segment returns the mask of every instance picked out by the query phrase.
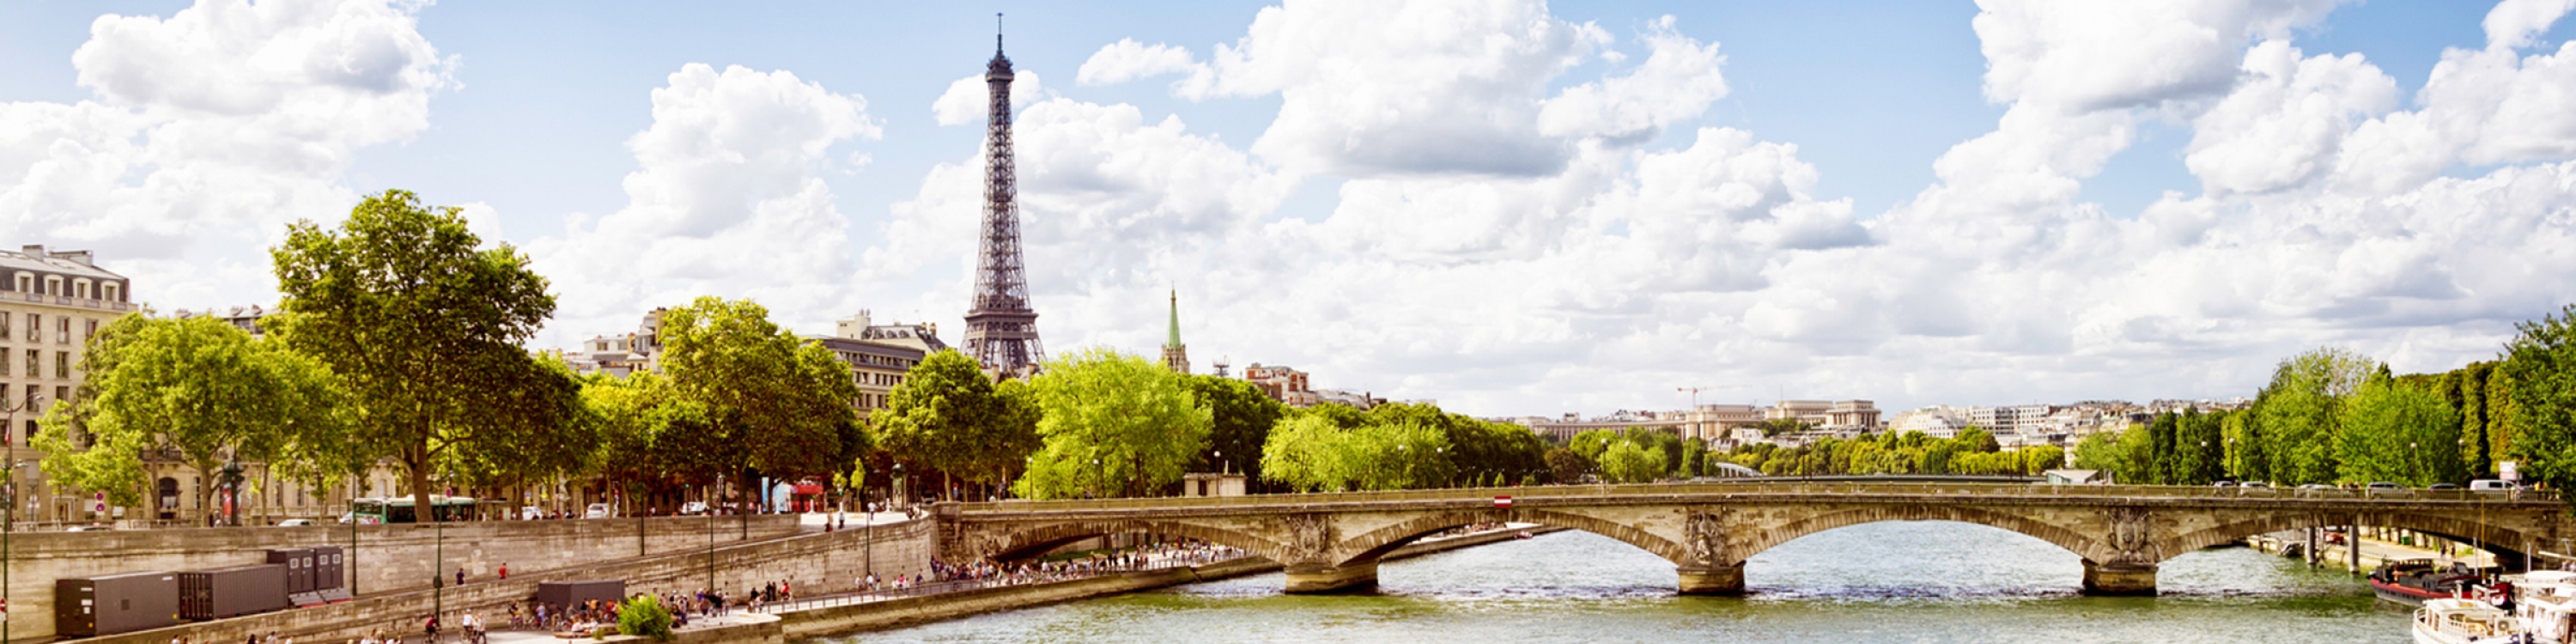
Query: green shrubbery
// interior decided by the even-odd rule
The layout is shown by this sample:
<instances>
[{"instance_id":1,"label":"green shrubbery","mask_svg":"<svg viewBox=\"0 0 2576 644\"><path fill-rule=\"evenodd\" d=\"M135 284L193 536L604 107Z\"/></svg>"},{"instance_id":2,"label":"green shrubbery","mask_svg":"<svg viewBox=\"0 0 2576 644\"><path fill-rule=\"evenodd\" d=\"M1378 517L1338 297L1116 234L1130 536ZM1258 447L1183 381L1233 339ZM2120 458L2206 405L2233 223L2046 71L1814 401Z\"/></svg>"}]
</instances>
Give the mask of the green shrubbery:
<instances>
[{"instance_id":1,"label":"green shrubbery","mask_svg":"<svg viewBox=\"0 0 2576 644\"><path fill-rule=\"evenodd\" d=\"M618 629L620 633L667 640L672 637L672 615L652 595L634 595L620 606L618 616Z\"/></svg>"}]
</instances>

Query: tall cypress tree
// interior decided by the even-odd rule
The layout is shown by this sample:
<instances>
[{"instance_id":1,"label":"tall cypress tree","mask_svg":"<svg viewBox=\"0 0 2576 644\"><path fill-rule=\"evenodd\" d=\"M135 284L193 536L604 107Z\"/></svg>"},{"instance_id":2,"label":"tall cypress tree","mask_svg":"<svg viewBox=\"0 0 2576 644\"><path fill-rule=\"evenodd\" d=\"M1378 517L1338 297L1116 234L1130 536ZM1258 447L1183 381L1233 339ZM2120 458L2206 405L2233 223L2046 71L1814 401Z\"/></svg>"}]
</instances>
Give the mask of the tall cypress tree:
<instances>
[{"instance_id":1,"label":"tall cypress tree","mask_svg":"<svg viewBox=\"0 0 2576 644\"><path fill-rule=\"evenodd\" d=\"M2471 470L2482 475L2494 472L2494 462L2502 452L2496 448L2504 444L2495 441L2487 434L2487 383L2494 367L2494 362L2473 362L2457 372L2456 384L2458 401L2454 404L2460 415L2463 437L2478 443L2473 451L2477 460L2471 463Z\"/></svg>"}]
</instances>

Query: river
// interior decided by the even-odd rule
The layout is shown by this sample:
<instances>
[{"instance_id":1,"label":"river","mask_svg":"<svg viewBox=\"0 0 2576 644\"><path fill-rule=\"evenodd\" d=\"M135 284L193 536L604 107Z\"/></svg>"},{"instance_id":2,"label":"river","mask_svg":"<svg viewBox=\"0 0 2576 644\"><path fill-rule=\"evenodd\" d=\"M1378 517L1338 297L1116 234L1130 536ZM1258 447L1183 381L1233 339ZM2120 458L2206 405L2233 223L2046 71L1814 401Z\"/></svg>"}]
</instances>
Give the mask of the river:
<instances>
[{"instance_id":1,"label":"river","mask_svg":"<svg viewBox=\"0 0 2576 644\"><path fill-rule=\"evenodd\" d=\"M802 644L905 642L1396 642L2016 642L2409 643L2406 612L2375 603L2367 587L2341 571L2310 571L2303 564L2241 547L2190 552L2162 564L2160 598L2087 597L2080 594L2081 563L2074 555L2043 541L2003 530L1955 522L1880 522L1821 532L1776 547L1747 562L1748 595L1737 599L1673 595L1674 566L1633 546L1588 533L1569 531L1384 564L1377 592L1351 595L1294 596L1281 593L1282 576L1269 574L992 614L904 629L814 640Z\"/></svg>"}]
</instances>

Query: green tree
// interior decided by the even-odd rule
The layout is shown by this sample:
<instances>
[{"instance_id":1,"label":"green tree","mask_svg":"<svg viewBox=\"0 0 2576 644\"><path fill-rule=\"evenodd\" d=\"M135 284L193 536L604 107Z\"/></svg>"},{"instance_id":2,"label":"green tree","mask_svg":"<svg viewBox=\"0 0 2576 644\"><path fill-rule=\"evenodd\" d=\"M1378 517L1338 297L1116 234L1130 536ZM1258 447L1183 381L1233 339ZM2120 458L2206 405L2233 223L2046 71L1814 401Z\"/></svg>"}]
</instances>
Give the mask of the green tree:
<instances>
[{"instance_id":1,"label":"green tree","mask_svg":"<svg viewBox=\"0 0 2576 644\"><path fill-rule=\"evenodd\" d=\"M1574 484L1581 483L1584 477L1594 471L1593 461L1571 450L1564 448L1551 448L1542 455L1547 465L1549 474L1554 482L1561 484Z\"/></svg>"},{"instance_id":2,"label":"green tree","mask_svg":"<svg viewBox=\"0 0 2576 644\"><path fill-rule=\"evenodd\" d=\"M41 467L60 485L108 493L120 506L137 504L147 480L140 459L145 452L167 453L208 481L227 459L270 461L284 474L322 488L348 469L336 460L282 460L285 455L339 454L344 451L337 381L321 364L214 318L156 319L137 312L109 322L85 349L82 362L86 376L80 395L58 402L39 420L43 430L32 445L47 453ZM213 485L196 486L197 507L208 507ZM89 440L85 446L73 437L84 432Z\"/></svg>"},{"instance_id":3,"label":"green tree","mask_svg":"<svg viewBox=\"0 0 2576 644\"><path fill-rule=\"evenodd\" d=\"M487 404L494 413L476 441L459 444L436 466L454 481L475 487L494 487L575 474L587 468L597 450L596 424L587 418L588 410L582 403L580 381L561 360L538 360L533 369L522 367L517 357L486 353L482 358L504 362L492 369L497 390Z\"/></svg>"},{"instance_id":4,"label":"green tree","mask_svg":"<svg viewBox=\"0 0 2576 644\"><path fill-rule=\"evenodd\" d=\"M2272 473L2264 448L2268 443L2262 435L2257 412L2250 408L2226 415L2221 424L2225 449L2225 469L2228 475L2242 481L2268 480Z\"/></svg>"},{"instance_id":5,"label":"green tree","mask_svg":"<svg viewBox=\"0 0 2576 644\"><path fill-rule=\"evenodd\" d=\"M2466 467L2458 455L2461 440L2456 415L2439 395L2426 390L2399 385L2384 379L2373 379L2342 404L2337 443L2340 479L2357 483L2389 481L2415 486L2465 480Z\"/></svg>"},{"instance_id":6,"label":"green tree","mask_svg":"<svg viewBox=\"0 0 2576 644\"><path fill-rule=\"evenodd\" d=\"M770 322L765 308L751 302L702 296L687 306L668 309L661 316L663 347L660 364L676 397L700 405L716 425L713 434L722 443L714 447L733 468L746 473L739 481L751 481L750 470L784 481L841 472L842 424L856 422L851 403L860 393L847 365L819 343L806 341Z\"/></svg>"},{"instance_id":7,"label":"green tree","mask_svg":"<svg viewBox=\"0 0 2576 644\"><path fill-rule=\"evenodd\" d=\"M2286 485L2328 482L2337 479L2336 444L2338 409L2343 399L2353 393L2380 366L2361 354L2337 348L2322 348L2297 355L2280 363L2270 384L2262 391L2256 405L2267 443L2264 450L2272 468L2272 481Z\"/></svg>"},{"instance_id":8,"label":"green tree","mask_svg":"<svg viewBox=\"0 0 2576 644\"><path fill-rule=\"evenodd\" d=\"M885 449L902 459L982 483L998 484L1009 474L1023 468L1036 445L1033 391L1025 389L1026 384L1011 385L1017 397L1009 400L973 359L953 349L936 352L914 366L889 396L888 406L871 416L883 436Z\"/></svg>"},{"instance_id":9,"label":"green tree","mask_svg":"<svg viewBox=\"0 0 2576 644\"><path fill-rule=\"evenodd\" d=\"M567 429L576 422L577 407L516 402L522 395L544 400L555 387L529 387L547 373L520 345L555 308L544 279L527 269L527 259L505 242L483 251L456 208L429 208L410 192L391 190L363 201L336 232L306 221L290 225L285 243L271 250L284 313L263 321L269 332L296 350L319 361L340 377L354 412L348 440L376 454L390 455L404 467L415 502L429 508L430 474L448 450L513 433Z\"/></svg>"},{"instance_id":10,"label":"green tree","mask_svg":"<svg viewBox=\"0 0 2576 644\"><path fill-rule=\"evenodd\" d=\"M1619 441L1606 450L1601 461L1603 478L1611 483L1647 483L1659 479L1667 470L1663 468L1665 458L1660 447L1650 449L1629 441Z\"/></svg>"},{"instance_id":11,"label":"green tree","mask_svg":"<svg viewBox=\"0 0 2576 644\"><path fill-rule=\"evenodd\" d=\"M1209 452L1203 455L1196 467L1207 471L1230 470L1243 473L1248 481L1264 481L1261 468L1270 431L1290 412L1286 406L1269 397L1249 381L1205 375L1184 376L1184 380L1198 404L1209 409L1211 414Z\"/></svg>"},{"instance_id":12,"label":"green tree","mask_svg":"<svg viewBox=\"0 0 2576 644\"><path fill-rule=\"evenodd\" d=\"M1195 401L1181 375L1136 356L1096 347L1050 361L1032 382L1043 415L1036 428L1044 443L1031 462L1027 475L1015 484L1015 491L1028 498L1068 498L1082 496L1143 496L1181 479L1184 469L1199 458L1208 442L1213 413Z\"/></svg>"},{"instance_id":13,"label":"green tree","mask_svg":"<svg viewBox=\"0 0 2576 644\"><path fill-rule=\"evenodd\" d=\"M1326 491L1335 492L1348 491L1355 480L1359 464L1349 461L1358 455L1349 446L1348 432L1325 417L1307 414L1295 414L1278 423L1268 435L1260 468L1267 480L1300 492Z\"/></svg>"},{"instance_id":14,"label":"green tree","mask_svg":"<svg viewBox=\"0 0 2576 644\"><path fill-rule=\"evenodd\" d=\"M2117 483L2128 484L2133 483L2124 477L2128 457L2120 437L2126 431L2106 431L2088 435L2078 443L2075 452L2074 468L2101 471L2112 474Z\"/></svg>"},{"instance_id":15,"label":"green tree","mask_svg":"<svg viewBox=\"0 0 2576 644\"><path fill-rule=\"evenodd\" d=\"M2576 488L2576 305L2568 305L2558 313L2517 325L2518 336L2507 345L2506 359L2492 379L2506 383L2505 395L2511 406L2503 415L2510 421L2503 434L2510 440L2508 453L2521 462L2523 477L2560 490L2562 497L2576 505L2576 498L2565 491ZM2498 434L2490 423L2490 438Z\"/></svg>"}]
</instances>

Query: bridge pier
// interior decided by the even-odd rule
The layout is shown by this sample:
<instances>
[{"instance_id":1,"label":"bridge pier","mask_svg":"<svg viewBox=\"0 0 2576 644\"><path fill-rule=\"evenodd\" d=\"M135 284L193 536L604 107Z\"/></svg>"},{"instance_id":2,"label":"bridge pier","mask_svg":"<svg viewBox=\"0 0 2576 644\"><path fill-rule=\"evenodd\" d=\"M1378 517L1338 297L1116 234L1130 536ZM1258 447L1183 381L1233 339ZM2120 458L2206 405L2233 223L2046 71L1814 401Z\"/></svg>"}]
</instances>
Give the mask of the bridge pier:
<instances>
[{"instance_id":1,"label":"bridge pier","mask_svg":"<svg viewBox=\"0 0 2576 644\"><path fill-rule=\"evenodd\" d=\"M2158 566L2153 564L2138 565L2100 564L2086 559L2084 563L2083 590L2085 594L2111 596L2153 596L2157 594L2157 578Z\"/></svg>"},{"instance_id":2,"label":"bridge pier","mask_svg":"<svg viewBox=\"0 0 2576 644\"><path fill-rule=\"evenodd\" d=\"M1731 596L1744 594L1743 562L1738 562L1731 565L1697 566L1678 566L1678 593L1685 595L1716 595Z\"/></svg>"},{"instance_id":3,"label":"bridge pier","mask_svg":"<svg viewBox=\"0 0 2576 644\"><path fill-rule=\"evenodd\" d=\"M1339 566L1331 566L1310 564L1285 567L1285 592L1293 594L1315 594L1363 590L1375 587L1377 582L1378 561L1355 562Z\"/></svg>"}]
</instances>

